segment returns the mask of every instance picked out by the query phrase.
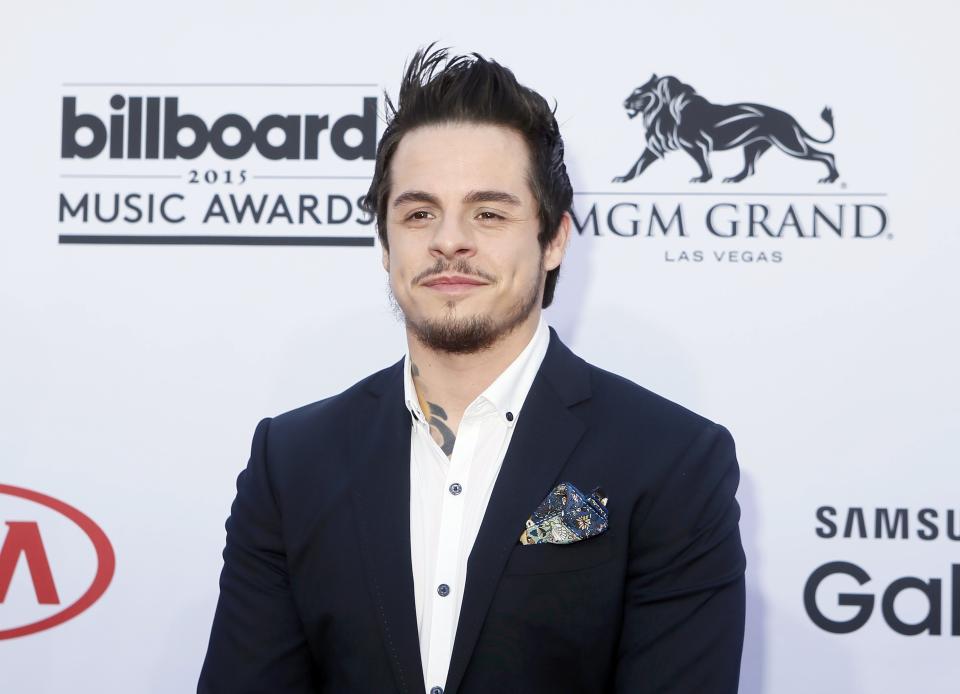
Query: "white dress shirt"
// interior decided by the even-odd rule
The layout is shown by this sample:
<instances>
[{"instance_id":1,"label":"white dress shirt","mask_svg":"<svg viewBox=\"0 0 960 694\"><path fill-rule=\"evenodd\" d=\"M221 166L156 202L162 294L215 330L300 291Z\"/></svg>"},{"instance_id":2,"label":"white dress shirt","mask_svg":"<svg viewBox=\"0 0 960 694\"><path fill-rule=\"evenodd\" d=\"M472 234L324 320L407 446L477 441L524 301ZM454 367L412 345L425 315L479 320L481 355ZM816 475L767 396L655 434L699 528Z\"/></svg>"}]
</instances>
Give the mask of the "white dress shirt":
<instances>
[{"instance_id":1,"label":"white dress shirt","mask_svg":"<svg viewBox=\"0 0 960 694\"><path fill-rule=\"evenodd\" d=\"M466 408L458 428L452 454L449 459L433 439L418 400L412 378L409 351L404 362L404 394L406 405L411 414L410 483L410 512L411 554L420 649L426 692L445 687L464 590L467 562L525 399L547 350L549 331L542 315L534 336L513 362Z\"/></svg>"}]
</instances>

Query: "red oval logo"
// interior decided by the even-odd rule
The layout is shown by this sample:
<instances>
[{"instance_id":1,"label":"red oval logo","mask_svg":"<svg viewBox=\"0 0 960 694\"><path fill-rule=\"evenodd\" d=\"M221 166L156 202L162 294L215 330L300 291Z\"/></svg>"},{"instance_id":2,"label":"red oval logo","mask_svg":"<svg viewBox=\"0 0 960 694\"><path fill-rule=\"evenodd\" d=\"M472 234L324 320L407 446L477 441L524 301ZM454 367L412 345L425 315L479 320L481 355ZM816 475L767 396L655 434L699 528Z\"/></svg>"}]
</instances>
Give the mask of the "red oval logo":
<instances>
[{"instance_id":1,"label":"red oval logo","mask_svg":"<svg viewBox=\"0 0 960 694\"><path fill-rule=\"evenodd\" d=\"M96 552L96 572L92 582L79 598L60 611L33 622L12 628L0 629L0 640L13 638L38 632L61 624L85 611L101 597L111 582L115 568L115 555L111 544L105 533L94 521L74 507L44 494L22 488L0 484L0 493L39 504L65 517L77 526L91 542ZM33 580L38 602L50 604L59 602L35 522L6 521L8 531L0 550L0 603L2 603L21 554L26 555L26 563Z\"/></svg>"}]
</instances>

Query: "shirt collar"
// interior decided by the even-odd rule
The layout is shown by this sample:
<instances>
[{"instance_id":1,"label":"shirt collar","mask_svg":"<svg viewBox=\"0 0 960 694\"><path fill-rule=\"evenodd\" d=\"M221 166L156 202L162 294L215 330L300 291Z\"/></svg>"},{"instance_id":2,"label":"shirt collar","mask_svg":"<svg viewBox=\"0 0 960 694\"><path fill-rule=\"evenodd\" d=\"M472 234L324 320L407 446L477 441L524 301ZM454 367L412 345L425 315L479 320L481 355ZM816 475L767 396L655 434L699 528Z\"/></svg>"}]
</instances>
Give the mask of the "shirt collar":
<instances>
[{"instance_id":1,"label":"shirt collar","mask_svg":"<svg viewBox=\"0 0 960 694\"><path fill-rule=\"evenodd\" d=\"M426 419L420 407L415 388L413 384L411 370L411 360L408 348L405 356L403 369L404 375L404 398L406 407L410 413L415 422L426 426Z\"/></svg>"},{"instance_id":2,"label":"shirt collar","mask_svg":"<svg viewBox=\"0 0 960 694\"><path fill-rule=\"evenodd\" d=\"M467 414L481 402L489 403L507 423L511 427L516 424L520 411L535 377L545 356L549 343L549 330L541 312L536 331L526 346L514 360L467 408ZM408 349L404 362L404 397L406 406L415 422L423 426L428 425L419 404L412 378L410 354Z\"/></svg>"}]
</instances>

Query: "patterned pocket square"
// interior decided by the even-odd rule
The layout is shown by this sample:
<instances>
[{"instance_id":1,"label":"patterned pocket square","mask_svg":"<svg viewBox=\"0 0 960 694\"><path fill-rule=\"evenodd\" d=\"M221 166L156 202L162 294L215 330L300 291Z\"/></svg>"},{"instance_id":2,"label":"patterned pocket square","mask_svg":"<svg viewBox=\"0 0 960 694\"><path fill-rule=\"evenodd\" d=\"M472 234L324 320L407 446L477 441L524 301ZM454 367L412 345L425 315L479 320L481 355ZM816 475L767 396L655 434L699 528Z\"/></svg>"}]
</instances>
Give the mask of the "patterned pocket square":
<instances>
[{"instance_id":1,"label":"patterned pocket square","mask_svg":"<svg viewBox=\"0 0 960 694\"><path fill-rule=\"evenodd\" d=\"M567 544L601 534L607 529L608 521L607 498L598 486L589 495L585 495L570 482L561 482L551 491L526 522L526 528L520 536L520 544L538 544L542 543Z\"/></svg>"}]
</instances>

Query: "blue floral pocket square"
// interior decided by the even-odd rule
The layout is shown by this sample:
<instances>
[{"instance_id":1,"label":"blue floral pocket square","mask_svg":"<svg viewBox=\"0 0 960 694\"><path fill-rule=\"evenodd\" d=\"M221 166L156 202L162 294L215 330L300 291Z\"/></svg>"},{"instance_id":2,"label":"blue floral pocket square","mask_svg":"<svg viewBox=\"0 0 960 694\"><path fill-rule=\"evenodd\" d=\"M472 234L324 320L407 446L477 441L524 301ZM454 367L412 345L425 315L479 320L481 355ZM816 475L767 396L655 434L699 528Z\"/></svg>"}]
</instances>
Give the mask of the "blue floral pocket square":
<instances>
[{"instance_id":1,"label":"blue floral pocket square","mask_svg":"<svg viewBox=\"0 0 960 694\"><path fill-rule=\"evenodd\" d=\"M607 529L608 521L607 498L598 486L589 495L585 495L570 482L561 482L551 491L526 522L526 527L520 537L520 544L539 544L543 543L568 544L601 534Z\"/></svg>"}]
</instances>

